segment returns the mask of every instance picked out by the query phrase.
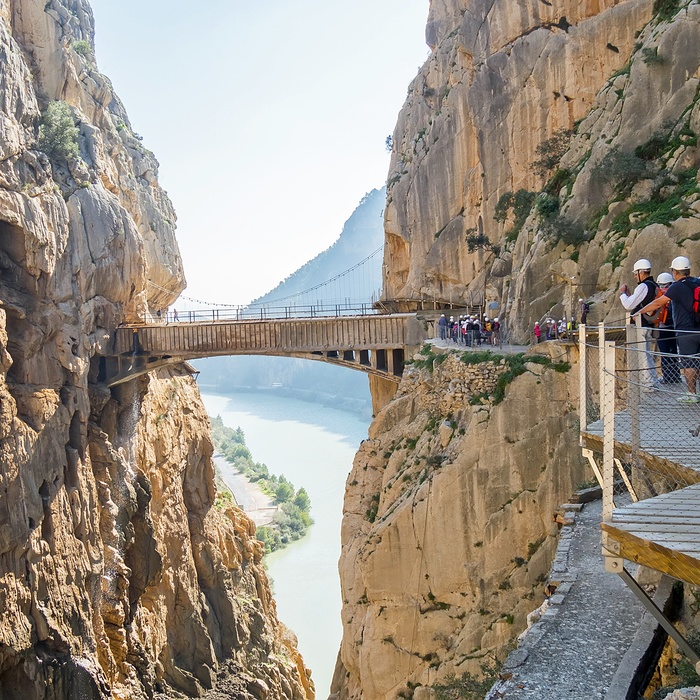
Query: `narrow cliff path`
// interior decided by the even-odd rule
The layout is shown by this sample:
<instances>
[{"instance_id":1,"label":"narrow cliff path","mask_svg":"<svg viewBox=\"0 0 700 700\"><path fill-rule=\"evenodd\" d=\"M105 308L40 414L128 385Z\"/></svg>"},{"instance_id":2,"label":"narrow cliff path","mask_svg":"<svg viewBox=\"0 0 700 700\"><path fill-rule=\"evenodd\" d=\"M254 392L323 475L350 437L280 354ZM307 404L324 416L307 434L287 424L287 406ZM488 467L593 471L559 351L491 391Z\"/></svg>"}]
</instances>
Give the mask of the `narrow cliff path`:
<instances>
[{"instance_id":1,"label":"narrow cliff path","mask_svg":"<svg viewBox=\"0 0 700 700\"><path fill-rule=\"evenodd\" d=\"M562 581L541 619L529 631L516 651L509 656L505 667L513 674L511 678L496 685L487 697L517 700L588 700L603 699L615 673L636 632L644 610L632 593L616 575L605 572L601 548L601 501L587 504L577 516L575 525L563 528L555 562L552 568L552 580Z\"/></svg>"}]
</instances>

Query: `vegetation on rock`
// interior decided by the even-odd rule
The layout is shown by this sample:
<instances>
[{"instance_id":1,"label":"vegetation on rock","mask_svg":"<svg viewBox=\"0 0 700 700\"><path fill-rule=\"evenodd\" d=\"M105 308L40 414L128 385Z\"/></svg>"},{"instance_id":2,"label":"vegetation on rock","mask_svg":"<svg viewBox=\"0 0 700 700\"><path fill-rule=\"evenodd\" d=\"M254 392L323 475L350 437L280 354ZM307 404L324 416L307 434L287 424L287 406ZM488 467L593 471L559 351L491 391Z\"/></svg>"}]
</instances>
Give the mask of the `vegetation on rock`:
<instances>
[{"instance_id":1,"label":"vegetation on rock","mask_svg":"<svg viewBox=\"0 0 700 700\"><path fill-rule=\"evenodd\" d=\"M37 147L52 159L59 161L67 161L78 157L79 153L78 138L79 130L75 125L73 115L70 107L65 101L54 101L49 104L41 120Z\"/></svg>"}]
</instances>

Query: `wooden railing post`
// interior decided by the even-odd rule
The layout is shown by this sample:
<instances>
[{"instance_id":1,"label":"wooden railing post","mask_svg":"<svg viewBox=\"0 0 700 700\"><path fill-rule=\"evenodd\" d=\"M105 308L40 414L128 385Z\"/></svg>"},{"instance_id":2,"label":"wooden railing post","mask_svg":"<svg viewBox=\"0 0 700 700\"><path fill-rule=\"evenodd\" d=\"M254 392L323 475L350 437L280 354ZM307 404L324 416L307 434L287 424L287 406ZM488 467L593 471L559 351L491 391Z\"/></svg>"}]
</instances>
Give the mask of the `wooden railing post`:
<instances>
[{"instance_id":1,"label":"wooden railing post","mask_svg":"<svg viewBox=\"0 0 700 700\"><path fill-rule=\"evenodd\" d=\"M603 522L611 522L614 507L613 496L614 464L615 414L615 342L606 340L601 358L601 364L603 368L603 382L601 386L601 410L603 421L603 463L602 467L603 479Z\"/></svg>"},{"instance_id":2,"label":"wooden railing post","mask_svg":"<svg viewBox=\"0 0 700 700\"><path fill-rule=\"evenodd\" d=\"M643 330L633 323L626 325L627 361L628 376L627 397L627 406L630 417L631 446L633 455L637 454L641 443L640 432L640 412L642 368L645 364L645 358L641 357L641 351L640 338L643 344Z\"/></svg>"}]
</instances>

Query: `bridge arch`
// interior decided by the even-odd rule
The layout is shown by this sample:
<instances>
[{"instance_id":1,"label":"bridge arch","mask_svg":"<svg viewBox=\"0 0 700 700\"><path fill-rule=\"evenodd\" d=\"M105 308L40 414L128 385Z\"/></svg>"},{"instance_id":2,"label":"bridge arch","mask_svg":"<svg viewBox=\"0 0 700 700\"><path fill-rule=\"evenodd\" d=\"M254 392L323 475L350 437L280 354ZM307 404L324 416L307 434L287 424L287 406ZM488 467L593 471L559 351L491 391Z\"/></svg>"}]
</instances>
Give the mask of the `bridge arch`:
<instances>
[{"instance_id":1,"label":"bridge arch","mask_svg":"<svg viewBox=\"0 0 700 700\"><path fill-rule=\"evenodd\" d=\"M127 381L161 366L207 357L230 355L259 355L295 357L327 362L357 370L395 382L399 381L403 371L405 359L423 343L427 336L426 326L413 314L374 314L370 315L310 318L219 321L186 323L161 323L125 325L116 329L111 349L101 357L97 380L111 386Z\"/></svg>"}]
</instances>

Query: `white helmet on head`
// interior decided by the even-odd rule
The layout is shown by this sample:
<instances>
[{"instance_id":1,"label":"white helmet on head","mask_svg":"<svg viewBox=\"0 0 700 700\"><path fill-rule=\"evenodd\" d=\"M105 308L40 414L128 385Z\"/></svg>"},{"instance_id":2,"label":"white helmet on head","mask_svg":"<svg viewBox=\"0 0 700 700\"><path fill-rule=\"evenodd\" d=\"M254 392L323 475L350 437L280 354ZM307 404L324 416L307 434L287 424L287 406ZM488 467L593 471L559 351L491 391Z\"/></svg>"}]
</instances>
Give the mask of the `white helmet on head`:
<instances>
[{"instance_id":1,"label":"white helmet on head","mask_svg":"<svg viewBox=\"0 0 700 700\"><path fill-rule=\"evenodd\" d=\"M641 271L650 271L652 267L651 262L647 259L640 259L635 262L633 269L634 272Z\"/></svg>"},{"instance_id":2,"label":"white helmet on head","mask_svg":"<svg viewBox=\"0 0 700 700\"><path fill-rule=\"evenodd\" d=\"M672 270L681 271L690 270L690 262L688 258L684 256L679 256L674 258L670 266Z\"/></svg>"},{"instance_id":3,"label":"white helmet on head","mask_svg":"<svg viewBox=\"0 0 700 700\"><path fill-rule=\"evenodd\" d=\"M669 272L663 272L658 275L657 280L658 285L666 284L670 284L674 282L673 277Z\"/></svg>"}]
</instances>

